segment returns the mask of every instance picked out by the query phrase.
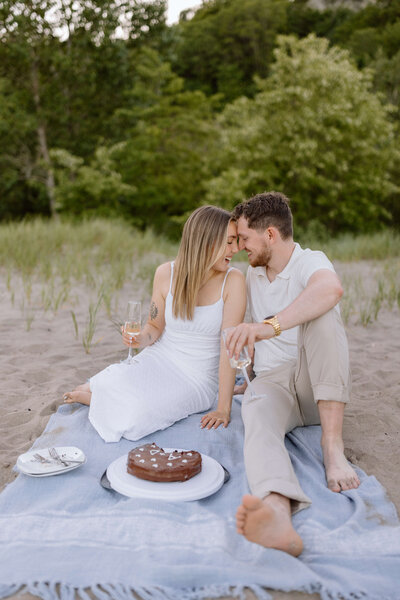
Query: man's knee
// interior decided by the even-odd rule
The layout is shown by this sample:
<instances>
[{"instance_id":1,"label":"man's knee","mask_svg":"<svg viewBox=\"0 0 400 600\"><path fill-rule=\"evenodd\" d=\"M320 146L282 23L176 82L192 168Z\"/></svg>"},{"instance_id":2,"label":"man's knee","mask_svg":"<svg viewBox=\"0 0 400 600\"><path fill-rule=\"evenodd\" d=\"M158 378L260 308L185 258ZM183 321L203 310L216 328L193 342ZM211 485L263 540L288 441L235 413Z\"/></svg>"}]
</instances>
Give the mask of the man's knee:
<instances>
[{"instance_id":1,"label":"man's knee","mask_svg":"<svg viewBox=\"0 0 400 600\"><path fill-rule=\"evenodd\" d=\"M268 401L268 396L264 395L262 397L258 395L256 396L252 395L250 390L248 387L244 394L242 401L241 409L243 421L248 415L252 415L254 413L259 413L264 407ZM263 404L263 406L260 405Z\"/></svg>"},{"instance_id":2,"label":"man's knee","mask_svg":"<svg viewBox=\"0 0 400 600\"><path fill-rule=\"evenodd\" d=\"M308 336L315 336L318 341L323 345L327 342L331 344L334 337L339 336L347 346L347 341L344 326L339 312L334 308L319 317L302 325L301 327L304 339L306 340Z\"/></svg>"},{"instance_id":3,"label":"man's knee","mask_svg":"<svg viewBox=\"0 0 400 600\"><path fill-rule=\"evenodd\" d=\"M344 402L348 402L351 385L351 380L347 339L345 331L340 315L336 310L332 309L320 317L302 326L302 330L299 334L299 357L296 378L296 389L298 394L302 399L305 394L304 389L307 389L307 382L312 387L315 403L319 400L328 400Z\"/></svg>"},{"instance_id":4,"label":"man's knee","mask_svg":"<svg viewBox=\"0 0 400 600\"><path fill-rule=\"evenodd\" d=\"M273 401L269 395L267 394L252 396L250 390L247 390L243 397L241 410L243 422L246 429L249 427L258 430L260 426L262 428L268 427L268 421L274 421L274 410Z\"/></svg>"}]
</instances>

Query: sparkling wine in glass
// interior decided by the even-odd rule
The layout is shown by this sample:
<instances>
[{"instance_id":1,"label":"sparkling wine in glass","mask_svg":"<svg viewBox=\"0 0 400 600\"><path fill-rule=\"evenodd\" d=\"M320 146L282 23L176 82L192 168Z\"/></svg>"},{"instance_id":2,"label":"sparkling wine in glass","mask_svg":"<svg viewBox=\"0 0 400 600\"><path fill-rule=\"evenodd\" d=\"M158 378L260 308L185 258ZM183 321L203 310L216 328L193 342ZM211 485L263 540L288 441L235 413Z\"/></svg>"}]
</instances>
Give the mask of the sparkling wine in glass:
<instances>
[{"instance_id":1,"label":"sparkling wine in glass","mask_svg":"<svg viewBox=\"0 0 400 600\"><path fill-rule=\"evenodd\" d=\"M251 364L251 360L249 356L247 347L245 346L240 352L238 359L233 356L229 358L229 353L228 355L230 364L232 368L240 369L246 381L250 391L251 397L256 397L254 390L247 373L247 367ZM223 338L228 354L227 343L227 337L228 333L234 329L234 327L223 329L222 334Z\"/></svg>"},{"instance_id":2,"label":"sparkling wine in glass","mask_svg":"<svg viewBox=\"0 0 400 600\"><path fill-rule=\"evenodd\" d=\"M141 302L137 301L129 301L128 304L125 322L124 325L124 332L129 335L131 340L135 338L139 334L141 330ZM132 349L133 348L129 347L129 351L127 359L127 362L130 363L132 359Z\"/></svg>"}]
</instances>

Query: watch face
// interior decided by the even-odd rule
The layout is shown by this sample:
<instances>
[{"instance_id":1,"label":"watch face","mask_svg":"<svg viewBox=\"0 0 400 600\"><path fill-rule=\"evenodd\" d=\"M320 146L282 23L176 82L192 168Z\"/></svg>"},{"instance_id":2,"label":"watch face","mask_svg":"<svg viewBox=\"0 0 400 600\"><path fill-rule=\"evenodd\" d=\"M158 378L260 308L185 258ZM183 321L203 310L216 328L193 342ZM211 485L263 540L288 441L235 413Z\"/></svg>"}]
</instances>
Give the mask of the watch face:
<instances>
[{"instance_id":1,"label":"watch face","mask_svg":"<svg viewBox=\"0 0 400 600\"><path fill-rule=\"evenodd\" d=\"M272 319L274 316L275 315L273 315L265 317L264 321L265 320Z\"/></svg>"}]
</instances>

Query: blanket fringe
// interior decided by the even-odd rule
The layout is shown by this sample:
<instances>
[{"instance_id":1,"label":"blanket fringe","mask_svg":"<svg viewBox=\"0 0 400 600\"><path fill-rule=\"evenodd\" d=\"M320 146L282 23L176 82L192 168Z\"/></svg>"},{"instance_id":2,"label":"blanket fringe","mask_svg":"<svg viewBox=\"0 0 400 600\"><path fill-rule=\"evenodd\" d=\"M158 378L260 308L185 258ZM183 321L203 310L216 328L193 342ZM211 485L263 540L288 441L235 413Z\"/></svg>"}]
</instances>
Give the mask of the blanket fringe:
<instances>
[{"instance_id":1,"label":"blanket fringe","mask_svg":"<svg viewBox=\"0 0 400 600\"><path fill-rule=\"evenodd\" d=\"M85 588L76 587L66 584L35 582L21 586L0 586L0 598L4 598L18 593L23 594L28 593L39 597L43 600L161 600L196 600L217 599L226 596L240 600L246 600L246 590L251 590L258 600L272 600L272 596L262 587L254 584L240 586L218 585L211 585L201 588L175 588L159 586L151 587L137 587L133 588L119 584L100 584Z\"/></svg>"},{"instance_id":2,"label":"blanket fringe","mask_svg":"<svg viewBox=\"0 0 400 600\"><path fill-rule=\"evenodd\" d=\"M131 587L120 584L100 584L94 585L89 588L83 588L61 583L55 583L34 582L22 586L18 585L12 585L0 584L0 598L5 598L11 595L29 593L39 597L43 600L172 600L196 600L217 599L226 596L240 600L246 600L246 593L249 589L258 600L272 600L271 594L264 588L255 584L231 586L227 585L211 585L200 588L175 588L159 586L149 587ZM317 584L298 590L308 594L319 593L321 600L394 600L394 597L373 597L362 591L350 591L346 593L333 591Z\"/></svg>"},{"instance_id":3,"label":"blanket fringe","mask_svg":"<svg viewBox=\"0 0 400 600\"><path fill-rule=\"evenodd\" d=\"M346 593L339 591L333 591L325 587L319 583L315 583L297 590L308 594L319 594L321 600L397 600L393 597L381 596L371 596L363 591L352 591L350 590Z\"/></svg>"}]
</instances>

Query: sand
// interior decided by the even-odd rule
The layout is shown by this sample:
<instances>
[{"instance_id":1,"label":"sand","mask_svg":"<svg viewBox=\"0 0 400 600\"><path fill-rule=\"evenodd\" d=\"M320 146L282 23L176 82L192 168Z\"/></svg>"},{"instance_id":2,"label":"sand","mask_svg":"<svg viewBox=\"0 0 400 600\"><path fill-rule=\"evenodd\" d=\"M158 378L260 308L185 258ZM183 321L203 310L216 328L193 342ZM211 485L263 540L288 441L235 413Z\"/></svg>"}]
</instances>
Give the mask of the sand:
<instances>
[{"instance_id":1,"label":"sand","mask_svg":"<svg viewBox=\"0 0 400 600\"><path fill-rule=\"evenodd\" d=\"M104 311L100 311L93 345L89 354L84 351L81 338L87 316L89 292L82 287L77 287L72 297L60 307L56 314L47 312L33 302L30 310L22 319L21 298L16 288L13 300L4 276L0 280L1 323L0 388L0 449L1 453L0 490L16 477L13 467L19 454L28 450L33 442L42 432L50 416L57 410L64 392L83 382L91 375L111 363L123 359L127 352L116 328ZM386 489L389 497L399 511L400 505L400 481L397 475L400 470L400 313L397 306L391 310L381 310L376 321L366 328L354 320L346 327L349 341L353 379L352 401L345 410L344 437L347 458L367 473L376 477ZM363 279L369 278L374 265L353 263L345 265L336 265L339 273L348 277L363 275ZM316 599L320 596L296 593L273 592L275 600ZM117 310L122 316L127 299L138 295L138 290L133 287L121 290ZM75 313L79 328L79 335L76 339L71 310ZM28 600L28 595L18 595L13 599ZM142 298L148 295L148 290L142 290ZM29 331L25 330L33 316Z\"/></svg>"}]
</instances>

